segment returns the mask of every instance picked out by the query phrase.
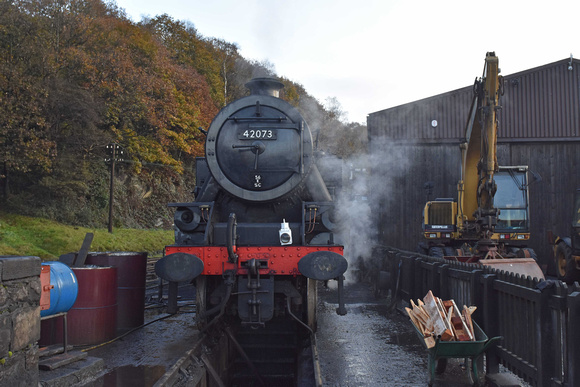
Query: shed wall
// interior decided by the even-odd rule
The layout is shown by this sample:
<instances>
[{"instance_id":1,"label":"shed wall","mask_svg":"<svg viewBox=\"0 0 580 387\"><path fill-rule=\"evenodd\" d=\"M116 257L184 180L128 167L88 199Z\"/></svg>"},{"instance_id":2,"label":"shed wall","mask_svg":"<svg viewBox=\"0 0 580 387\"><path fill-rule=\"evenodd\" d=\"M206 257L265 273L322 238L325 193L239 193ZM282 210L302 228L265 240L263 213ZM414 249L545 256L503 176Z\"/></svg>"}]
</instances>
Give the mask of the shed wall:
<instances>
[{"instance_id":1,"label":"shed wall","mask_svg":"<svg viewBox=\"0 0 580 387\"><path fill-rule=\"evenodd\" d=\"M551 141L564 138L580 140L580 61L574 59L572 70L568 70L570 60L563 60L548 65L506 76L504 80L504 93L500 101L502 108L499 113L498 139L509 141ZM370 138L385 136L394 140L407 140L415 142L439 142L456 141L464 137L465 125L473 96L473 86L463 88L392 108L369 114L367 121ZM436 128L431 125L433 120L437 121Z\"/></svg>"},{"instance_id":2,"label":"shed wall","mask_svg":"<svg viewBox=\"0 0 580 387\"><path fill-rule=\"evenodd\" d=\"M386 163L374 166L371 172L373 181L380 181L387 187L384 191L370 190L370 202L379 204L376 210L380 243L414 251L422 238L422 211L427 200L437 198L450 198L457 199L457 182L460 177L460 152L458 144L397 144L400 154L405 154L410 162L401 162L397 165ZM551 265L551 248L547 241L547 231L551 230L557 235L569 235L572 218L573 196L576 188L580 186L580 142L539 142L537 143L505 143L498 145L498 161L500 165L528 165L530 169L542 178L536 182L530 172L530 181L534 181L529 188L531 229L531 239L530 246L537 252L541 265ZM433 182L433 191L429 199L424 186L427 181Z\"/></svg>"},{"instance_id":3,"label":"shed wall","mask_svg":"<svg viewBox=\"0 0 580 387\"><path fill-rule=\"evenodd\" d=\"M580 65L574 65L572 71L568 71L568 64L565 60L539 68L505 77L504 87L505 91L501 103L503 107L499 117L501 126L498 131L501 138L512 139L533 139L549 141L559 138L579 138L579 105Z\"/></svg>"}]
</instances>

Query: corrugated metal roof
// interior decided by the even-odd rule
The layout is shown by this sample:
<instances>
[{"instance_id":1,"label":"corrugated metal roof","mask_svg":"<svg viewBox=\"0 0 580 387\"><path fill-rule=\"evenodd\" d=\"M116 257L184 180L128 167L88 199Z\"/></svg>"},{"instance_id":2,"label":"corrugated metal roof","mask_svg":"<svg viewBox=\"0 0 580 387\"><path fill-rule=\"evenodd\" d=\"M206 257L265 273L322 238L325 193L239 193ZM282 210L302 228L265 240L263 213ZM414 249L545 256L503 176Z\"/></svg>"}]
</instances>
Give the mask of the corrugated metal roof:
<instances>
[{"instance_id":1,"label":"corrugated metal roof","mask_svg":"<svg viewBox=\"0 0 580 387\"><path fill-rule=\"evenodd\" d=\"M506 141L530 140L543 141L554 139L567 139L580 140L580 60L572 59L572 70L569 70L570 58L510 75L504 77L504 94L501 100L502 109L499 116L498 139ZM457 141L464 137L464 129L472 97L472 86L463 88L388 109L369 114L367 122L370 137L385 136L392 139L409 140L425 142Z\"/></svg>"}]
</instances>

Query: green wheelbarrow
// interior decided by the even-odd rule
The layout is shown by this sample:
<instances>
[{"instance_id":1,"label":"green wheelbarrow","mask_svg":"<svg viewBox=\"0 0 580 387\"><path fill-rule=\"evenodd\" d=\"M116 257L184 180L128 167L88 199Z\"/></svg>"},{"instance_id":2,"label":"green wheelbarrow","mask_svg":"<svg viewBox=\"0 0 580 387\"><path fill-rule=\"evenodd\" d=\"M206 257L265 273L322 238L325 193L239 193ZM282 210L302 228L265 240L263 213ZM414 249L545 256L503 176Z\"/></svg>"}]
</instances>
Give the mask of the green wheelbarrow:
<instances>
[{"instance_id":1,"label":"green wheelbarrow","mask_svg":"<svg viewBox=\"0 0 580 387\"><path fill-rule=\"evenodd\" d=\"M435 381L435 374L444 372L448 358L464 358L469 369L469 375L472 381L475 386L479 385L479 377L477 365L479 357L495 342L503 338L501 336L495 337L490 339L477 324L473 322L475 337L476 341L439 341L437 338L435 346L431 348L427 348L425 343L423 334L413 325L421 341L428 350L428 356L429 386L432 386ZM469 366L468 360L471 360L472 367Z\"/></svg>"}]
</instances>

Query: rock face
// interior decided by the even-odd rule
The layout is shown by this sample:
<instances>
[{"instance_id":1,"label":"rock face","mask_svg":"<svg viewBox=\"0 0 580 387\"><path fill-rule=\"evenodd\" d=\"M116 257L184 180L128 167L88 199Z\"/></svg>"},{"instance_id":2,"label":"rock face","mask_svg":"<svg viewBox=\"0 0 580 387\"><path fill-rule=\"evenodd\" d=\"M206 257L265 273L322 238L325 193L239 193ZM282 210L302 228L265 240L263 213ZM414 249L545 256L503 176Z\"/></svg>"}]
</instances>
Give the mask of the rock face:
<instances>
[{"instance_id":1,"label":"rock face","mask_svg":"<svg viewBox=\"0 0 580 387\"><path fill-rule=\"evenodd\" d=\"M0 379L3 385L18 386L34 386L38 384L38 342L40 335L40 305L41 287L40 283L41 261L38 257L0 257Z\"/></svg>"}]
</instances>

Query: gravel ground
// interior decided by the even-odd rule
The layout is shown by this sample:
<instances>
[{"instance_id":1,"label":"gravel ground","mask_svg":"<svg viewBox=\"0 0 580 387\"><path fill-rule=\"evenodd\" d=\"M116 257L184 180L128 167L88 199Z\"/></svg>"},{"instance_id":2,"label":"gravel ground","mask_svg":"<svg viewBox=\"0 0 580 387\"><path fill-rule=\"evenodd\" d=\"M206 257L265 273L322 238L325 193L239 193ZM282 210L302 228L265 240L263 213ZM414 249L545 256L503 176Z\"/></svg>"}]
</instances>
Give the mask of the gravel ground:
<instances>
[{"instance_id":1,"label":"gravel ground","mask_svg":"<svg viewBox=\"0 0 580 387\"><path fill-rule=\"evenodd\" d=\"M194 326L194 313L189 312L194 308L188 306L193 302L191 298L194 292L193 286L187 286L179 289L181 293L190 299L179 302L183 306L178 314L169 316L164 312L164 308L155 308L155 305L150 305L153 309L145 309L145 323L151 322L151 324L137 330L114 342L88 352L90 356L101 358L105 361L106 368L103 374L91 387L104 386L131 387L142 387L151 386L192 347L199 333Z\"/></svg>"},{"instance_id":2,"label":"gravel ground","mask_svg":"<svg viewBox=\"0 0 580 387\"><path fill-rule=\"evenodd\" d=\"M426 386L428 381L427 368L427 352L419 340L407 316L397 311L388 312L389 298L376 299L370 286L366 284L354 284L345 286L347 316L338 316L335 312L337 305L337 294L335 289L319 288L319 299L317 344L324 386ZM150 386L170 368L193 344L198 333L193 327L193 313L181 313L149 325L116 342L91 351L88 355L104 358L106 366L105 374L93 386ZM443 375L438 376L434 386L459 387L470 386L462 361L452 359ZM151 309L146 312L146 322L165 316L161 309ZM192 288L187 290L189 301L182 300L182 304L191 303ZM191 309L184 306L183 311Z\"/></svg>"},{"instance_id":3,"label":"gravel ground","mask_svg":"<svg viewBox=\"0 0 580 387\"><path fill-rule=\"evenodd\" d=\"M345 287L348 315L339 317L335 312L337 296L335 290L319 288L319 316L317 340L321 369L325 386L426 386L428 381L427 368L427 352L419 340L408 318L396 311L388 312L388 299L375 299L371 287L362 283ZM452 359L443 375L439 376L434 386L470 386L467 373L462 367L462 361Z\"/></svg>"}]
</instances>

